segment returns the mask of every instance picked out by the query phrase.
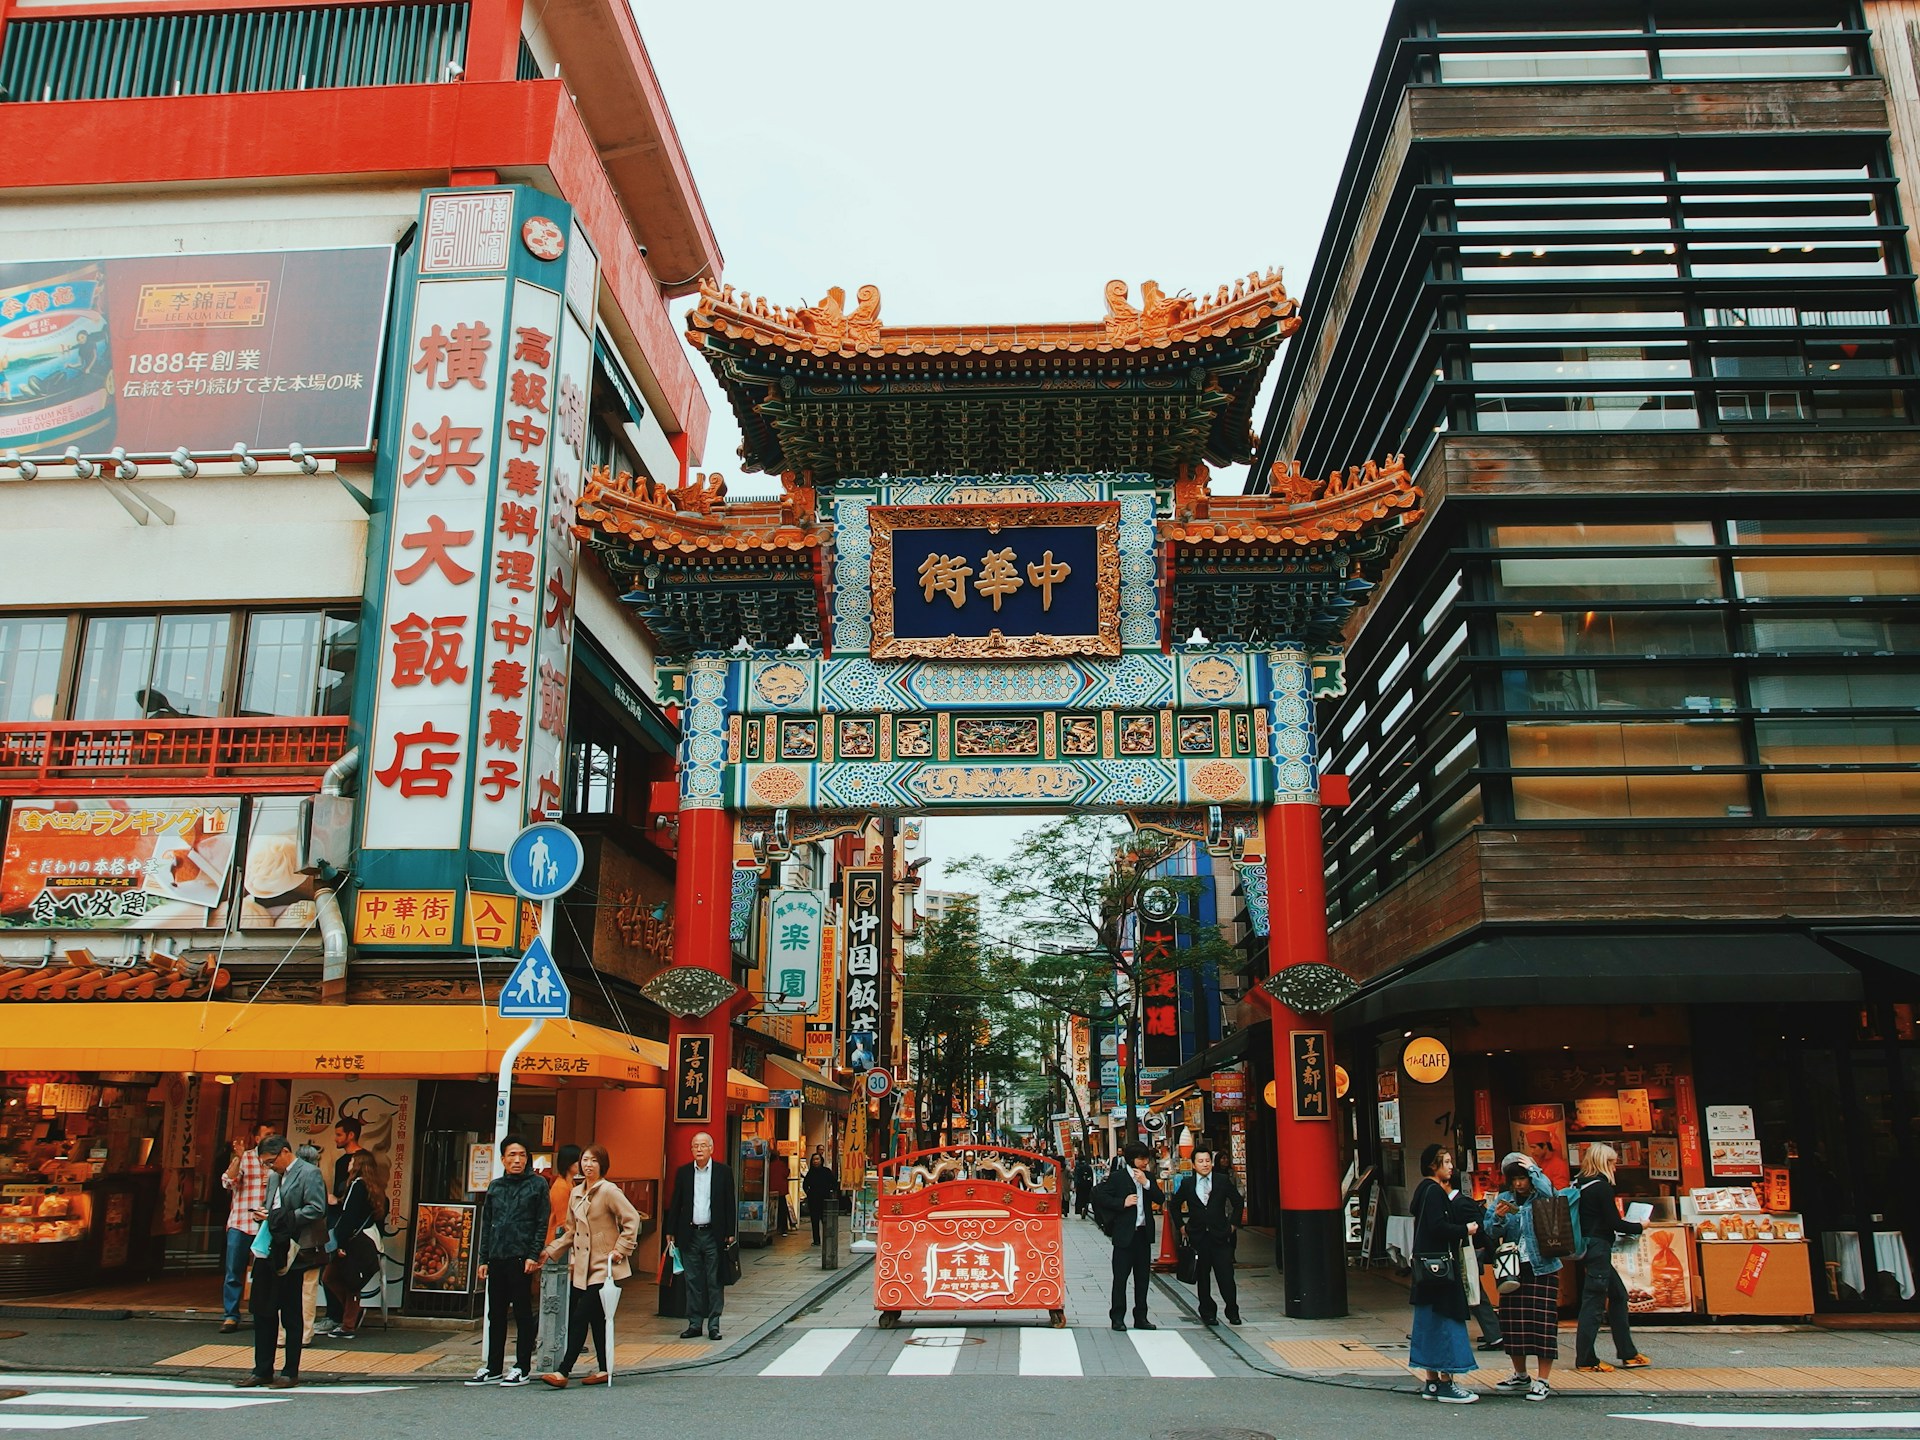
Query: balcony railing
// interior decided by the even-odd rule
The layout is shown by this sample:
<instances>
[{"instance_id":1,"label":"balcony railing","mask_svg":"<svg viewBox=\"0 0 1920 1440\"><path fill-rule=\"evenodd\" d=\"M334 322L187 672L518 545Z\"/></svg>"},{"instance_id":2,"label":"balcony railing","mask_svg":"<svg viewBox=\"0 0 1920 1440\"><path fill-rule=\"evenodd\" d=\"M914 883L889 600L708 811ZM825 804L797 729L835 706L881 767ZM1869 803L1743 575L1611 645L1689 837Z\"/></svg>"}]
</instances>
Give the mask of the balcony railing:
<instances>
[{"instance_id":1,"label":"balcony railing","mask_svg":"<svg viewBox=\"0 0 1920 1440\"><path fill-rule=\"evenodd\" d=\"M328 765L346 749L348 726L346 717L76 722L0 725L0 795L38 795L145 789L189 794L242 789L248 793L312 793Z\"/></svg>"},{"instance_id":2,"label":"balcony railing","mask_svg":"<svg viewBox=\"0 0 1920 1440\"><path fill-rule=\"evenodd\" d=\"M114 99L431 83L449 79L449 66L465 63L469 6L461 3L339 5L326 7L94 16L36 19L17 11L5 27L0 77L6 98L18 102Z\"/></svg>"}]
</instances>

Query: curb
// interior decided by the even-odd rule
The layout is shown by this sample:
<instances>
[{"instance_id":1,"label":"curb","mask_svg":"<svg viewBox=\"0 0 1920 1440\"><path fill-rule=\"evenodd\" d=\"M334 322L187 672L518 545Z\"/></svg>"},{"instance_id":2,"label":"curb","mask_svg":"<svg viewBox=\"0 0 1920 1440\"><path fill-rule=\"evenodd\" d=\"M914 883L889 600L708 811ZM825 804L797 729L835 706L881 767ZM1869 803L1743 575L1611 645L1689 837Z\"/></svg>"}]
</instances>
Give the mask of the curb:
<instances>
[{"instance_id":1,"label":"curb","mask_svg":"<svg viewBox=\"0 0 1920 1440\"><path fill-rule=\"evenodd\" d=\"M1750 1400L1829 1400L1902 1398L1912 1392L1895 1389L1743 1390L1735 1389L1665 1389L1650 1391L1625 1388L1603 1392L1555 1391L1555 1400L1603 1399L1611 1403L1618 1399L1715 1398ZM1252 1368L1269 1376L1303 1383L1347 1389L1417 1395L1410 1376L1404 1381L1381 1377L1344 1374L1310 1374L1281 1367L1230 1326L1205 1327L1221 1343ZM1184 1288L1158 1271L1153 1281L1185 1314L1198 1322L1199 1316Z\"/></svg>"}]
</instances>

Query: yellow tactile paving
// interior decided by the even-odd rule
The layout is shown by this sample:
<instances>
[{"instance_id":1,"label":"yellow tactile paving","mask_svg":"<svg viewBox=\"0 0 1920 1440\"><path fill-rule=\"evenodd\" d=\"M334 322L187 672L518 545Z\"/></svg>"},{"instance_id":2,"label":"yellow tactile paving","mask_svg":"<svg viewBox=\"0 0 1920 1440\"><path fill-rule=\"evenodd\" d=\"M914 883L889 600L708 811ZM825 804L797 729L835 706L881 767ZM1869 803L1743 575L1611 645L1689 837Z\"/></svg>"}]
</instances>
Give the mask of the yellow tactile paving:
<instances>
[{"instance_id":1,"label":"yellow tactile paving","mask_svg":"<svg viewBox=\"0 0 1920 1440\"><path fill-rule=\"evenodd\" d=\"M301 1364L302 1371L333 1374L405 1374L415 1372L437 1357L432 1352L328 1352L303 1350ZM187 1368L252 1369L253 1347L206 1344L156 1362L158 1366Z\"/></svg>"},{"instance_id":2,"label":"yellow tactile paving","mask_svg":"<svg viewBox=\"0 0 1920 1440\"><path fill-rule=\"evenodd\" d=\"M1297 1370L1397 1370L1403 1368L1397 1361L1370 1345L1334 1340L1312 1340L1288 1341L1268 1340L1267 1345L1286 1367Z\"/></svg>"}]
</instances>

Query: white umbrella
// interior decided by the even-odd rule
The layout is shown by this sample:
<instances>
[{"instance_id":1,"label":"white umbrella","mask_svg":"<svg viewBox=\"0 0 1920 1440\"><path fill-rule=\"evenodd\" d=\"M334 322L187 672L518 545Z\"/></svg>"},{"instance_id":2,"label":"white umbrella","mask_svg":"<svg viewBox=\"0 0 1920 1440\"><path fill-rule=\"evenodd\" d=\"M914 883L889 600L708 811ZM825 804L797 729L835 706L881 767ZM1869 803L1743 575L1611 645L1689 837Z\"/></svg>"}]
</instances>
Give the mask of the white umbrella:
<instances>
[{"instance_id":1,"label":"white umbrella","mask_svg":"<svg viewBox=\"0 0 1920 1440\"><path fill-rule=\"evenodd\" d=\"M615 1328L614 1319L622 1292L614 1279L610 1258L606 1277L601 1288L601 1294L605 1324L607 1355L607 1383L611 1388L615 1367Z\"/></svg>"}]
</instances>

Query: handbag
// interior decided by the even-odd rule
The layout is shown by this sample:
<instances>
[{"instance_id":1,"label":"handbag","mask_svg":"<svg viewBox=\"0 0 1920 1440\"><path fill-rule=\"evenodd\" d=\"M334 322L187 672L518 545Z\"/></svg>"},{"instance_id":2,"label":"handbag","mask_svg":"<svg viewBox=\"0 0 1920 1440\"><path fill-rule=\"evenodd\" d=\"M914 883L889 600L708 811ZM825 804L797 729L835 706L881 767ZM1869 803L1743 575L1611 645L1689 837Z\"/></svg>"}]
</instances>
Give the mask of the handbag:
<instances>
[{"instance_id":1,"label":"handbag","mask_svg":"<svg viewBox=\"0 0 1920 1440\"><path fill-rule=\"evenodd\" d=\"M1183 1241L1176 1246L1176 1276L1179 1282L1185 1284L1196 1284L1199 1268L1196 1248L1189 1243Z\"/></svg>"},{"instance_id":2,"label":"handbag","mask_svg":"<svg viewBox=\"0 0 1920 1440\"><path fill-rule=\"evenodd\" d=\"M1535 1194L1530 1202L1534 1235L1542 1257L1561 1258L1575 1253L1575 1239L1572 1213L1566 1196L1549 1192Z\"/></svg>"},{"instance_id":3,"label":"handbag","mask_svg":"<svg viewBox=\"0 0 1920 1440\"><path fill-rule=\"evenodd\" d=\"M735 1237L727 1240L722 1249L719 1266L722 1286L731 1286L739 1284L742 1276L742 1261L739 1240Z\"/></svg>"},{"instance_id":4,"label":"handbag","mask_svg":"<svg viewBox=\"0 0 1920 1440\"><path fill-rule=\"evenodd\" d=\"M1416 1253L1412 1258L1412 1266L1415 1282L1455 1282L1460 1278L1455 1254L1449 1251L1426 1253Z\"/></svg>"},{"instance_id":5,"label":"handbag","mask_svg":"<svg viewBox=\"0 0 1920 1440\"><path fill-rule=\"evenodd\" d=\"M1520 1248L1516 1242L1504 1241L1497 1246L1494 1255L1494 1268L1497 1289L1503 1294L1510 1293L1520 1288L1522 1256Z\"/></svg>"}]
</instances>

